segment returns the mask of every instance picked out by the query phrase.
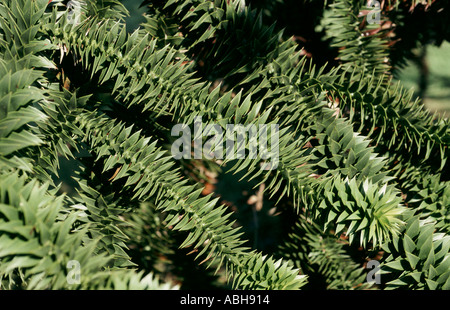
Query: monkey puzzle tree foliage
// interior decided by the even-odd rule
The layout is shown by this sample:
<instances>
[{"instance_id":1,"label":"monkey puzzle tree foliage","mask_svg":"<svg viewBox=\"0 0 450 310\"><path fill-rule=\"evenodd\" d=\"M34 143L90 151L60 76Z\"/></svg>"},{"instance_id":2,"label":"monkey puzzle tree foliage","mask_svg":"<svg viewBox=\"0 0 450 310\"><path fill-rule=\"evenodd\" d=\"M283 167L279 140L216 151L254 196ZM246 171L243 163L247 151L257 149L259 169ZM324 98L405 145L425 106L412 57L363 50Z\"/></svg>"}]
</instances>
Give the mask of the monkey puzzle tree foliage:
<instances>
[{"instance_id":1,"label":"monkey puzzle tree foliage","mask_svg":"<svg viewBox=\"0 0 450 310\"><path fill-rule=\"evenodd\" d=\"M413 94L391 80L394 73L410 55L409 51L418 44L438 44L449 39L449 8L444 1L401 1L381 2L377 23L368 23L375 7L361 0L313 1L202 1L196 0L142 1L147 13L138 30L127 32L125 20L128 12L120 1L72 0L1 0L0 11L0 289L156 289L208 287L250 289L450 289L450 192L448 160L450 139L449 120L429 113ZM231 160L186 159L176 160L170 154L171 128L177 123L192 124L196 116L206 124L279 125L279 164L275 170L261 170L262 157ZM212 174L223 170L241 176L244 183L263 189L264 202L273 205L279 222L266 233L276 235L277 247L263 249L251 245L244 222L223 196L207 190ZM367 282L365 265L370 258L380 261L381 283ZM64 190L61 185L62 162L73 164L74 191ZM79 263L80 281L68 281L71 261Z\"/></svg>"}]
</instances>

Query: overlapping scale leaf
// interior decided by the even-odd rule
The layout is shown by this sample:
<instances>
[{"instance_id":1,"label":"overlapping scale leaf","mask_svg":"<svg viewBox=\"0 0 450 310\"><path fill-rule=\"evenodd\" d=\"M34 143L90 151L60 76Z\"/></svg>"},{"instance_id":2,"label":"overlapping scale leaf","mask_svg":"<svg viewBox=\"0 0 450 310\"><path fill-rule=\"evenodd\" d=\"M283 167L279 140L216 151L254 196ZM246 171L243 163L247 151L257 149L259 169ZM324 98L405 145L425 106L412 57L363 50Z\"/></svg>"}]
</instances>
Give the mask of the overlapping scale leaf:
<instances>
[{"instance_id":1,"label":"overlapping scale leaf","mask_svg":"<svg viewBox=\"0 0 450 310\"><path fill-rule=\"evenodd\" d=\"M105 269L115 257L97 253L97 240L89 233L87 227L80 227L78 221L82 222L85 215L83 208L63 206L64 196L53 196L48 190L48 184L41 184L34 179L30 181L16 173L7 176L2 174L0 180L0 229L2 233L0 239L0 288L5 289L29 289L33 290L52 289L127 289L135 290L152 289L177 289L178 287L170 283L163 283L151 273L144 276L144 272L138 272L132 269L110 270ZM73 269L75 265L79 266L79 279L74 278Z\"/></svg>"},{"instance_id":2,"label":"overlapping scale leaf","mask_svg":"<svg viewBox=\"0 0 450 310\"><path fill-rule=\"evenodd\" d=\"M10 167L19 167L29 171L29 165L25 164L26 159L15 156L16 152L25 148L42 144L42 136L36 133L31 124L45 120L46 116L32 105L44 99L44 94L38 87L38 81L42 79L43 71L33 69L38 68L46 66L37 55L48 48L46 44L50 45L48 41L36 37L40 26L38 22L43 13L43 9L30 1L20 1L16 2L8 1L0 5L0 30L4 35L5 40L1 40L0 47L0 153L3 163ZM23 14L24 9L27 13L26 18Z\"/></svg>"},{"instance_id":3,"label":"overlapping scale leaf","mask_svg":"<svg viewBox=\"0 0 450 310\"><path fill-rule=\"evenodd\" d=\"M367 179L360 184L355 178L349 179L343 179L338 176L330 179L324 187L323 198L318 208L314 211L314 216L322 226L324 230L333 230L335 234L339 235L344 233L348 236L351 243L356 242L366 247L370 241L373 245L378 245L388 240L397 235L403 226L401 215L405 212L405 208L401 204L401 199L394 187L386 184L373 183Z\"/></svg>"},{"instance_id":4,"label":"overlapping scale leaf","mask_svg":"<svg viewBox=\"0 0 450 310\"><path fill-rule=\"evenodd\" d=\"M190 66L186 64L177 51L167 46L157 50L158 41L142 31L137 30L131 34L127 34L125 26L117 21L108 20L104 21L88 20L77 25L69 24L63 17L53 22L70 27L70 32L59 32L57 28L50 30L56 43L61 46L66 46L68 52L61 57L69 57L71 52L81 59L81 64L93 80L98 80L99 85L108 84L112 89L112 94L115 99L123 102L125 106L129 107L139 104L141 111L150 110L159 115L166 115L169 109L176 109L177 104L181 105L180 99L191 92L196 81L188 73ZM97 42L100 37L102 42Z\"/></svg>"},{"instance_id":5,"label":"overlapping scale leaf","mask_svg":"<svg viewBox=\"0 0 450 310\"><path fill-rule=\"evenodd\" d=\"M335 236L327 233L323 233L318 225L303 216L300 216L295 226L285 241L279 248L280 255L293 262L295 266L301 269L302 273L309 276L314 279L319 278L324 279L323 286L318 288L329 289L347 290L358 289L370 289L372 284L365 282L366 275L362 266L356 263L349 254L349 247L347 242L343 239L339 239ZM305 288L308 288L309 282Z\"/></svg>"},{"instance_id":6,"label":"overlapping scale leaf","mask_svg":"<svg viewBox=\"0 0 450 310\"><path fill-rule=\"evenodd\" d=\"M185 247L192 246L196 249L202 247L197 256L205 256L210 265L218 259L221 263L227 255L232 257L245 249L241 247L243 242L237 238L241 235L228 219L230 214L225 214L226 210L225 206L217 207L217 199L199 196L202 189L192 185L188 185L174 169L171 156L167 156L165 152L156 147L154 142L150 144L150 139L143 137L139 137L139 133L132 134L131 129L120 124L106 123L103 128L97 128L98 132L90 139L91 147L99 152L96 161L103 161L103 172L114 171L109 179L110 182L117 182L122 178L126 178L123 182L123 191L131 190L135 196L130 198L142 200L151 199L155 202L156 207L167 214L165 220L169 226L176 230L185 231L191 231L187 238L181 246ZM133 148L135 152L128 152Z\"/></svg>"},{"instance_id":7,"label":"overlapping scale leaf","mask_svg":"<svg viewBox=\"0 0 450 310\"><path fill-rule=\"evenodd\" d=\"M157 211L164 213L167 227L187 234L180 247L190 247L202 264L219 268L225 263L235 288L296 289L306 284L306 278L286 262L246 250L228 209L210 196L201 196L202 189L182 178L177 163L162 149L167 120L191 123L200 115L206 124L279 125L279 162L276 170L261 170L262 157L239 159L231 170L237 172L246 171L245 177L265 182L271 197L288 197L294 200L297 210L313 216L324 232L308 235L308 247L313 250L307 260L317 267L331 288L353 288L364 276L350 261L347 268L340 268L348 259L328 233L348 235L350 242L373 248L384 242L388 256L384 265L393 278L385 285L389 288L448 288L448 186L445 171L448 154L448 121L431 117L400 88L386 86L383 74L386 70L384 43L376 34L365 36L359 27L361 2L342 1L332 6L336 15L326 15L328 33L334 36L344 66L328 71L309 66L293 42L280 42L281 34L261 22L261 15L245 6L243 1L201 1L195 0L153 1L150 5L154 10L142 29L129 34L120 20L126 12L118 1L81 1L83 17L74 24L61 1L53 1L47 11L48 0L8 0L0 4L0 100L1 186L0 227L4 230L0 242L2 285L32 288L58 288L66 286L64 264L68 258L79 257L90 274L80 287L116 288L160 288L152 276L130 270L122 217L143 201L154 203ZM32 175L50 182L59 172L58 156L74 159L81 148L93 157L76 158L81 161L77 197L54 197L57 188L38 187L36 180L25 179ZM73 79L70 92L54 73L73 65L83 78ZM206 81L226 76L236 78L229 90ZM421 215L402 229L405 210L401 202ZM60 261L48 254L51 247L63 252ZM141 120L131 125L127 114L142 114ZM354 61L355 50L371 56ZM97 272L105 266L115 266L121 270ZM31 174L8 176L15 169ZM323 259L330 256L342 256L343 261ZM389 157L388 161L377 155L375 150ZM156 132L158 139L150 138L148 132ZM200 69L194 79L191 69Z\"/></svg>"},{"instance_id":8,"label":"overlapping scale leaf","mask_svg":"<svg viewBox=\"0 0 450 310\"><path fill-rule=\"evenodd\" d=\"M307 283L307 276L299 274L299 270L292 267L288 262L283 262L281 259L276 261L273 257L263 256L260 254L255 253L251 255L248 254L239 258L240 263L231 267L228 271L233 287L238 289L279 290L295 290L300 288Z\"/></svg>"},{"instance_id":9,"label":"overlapping scale leaf","mask_svg":"<svg viewBox=\"0 0 450 310\"><path fill-rule=\"evenodd\" d=\"M418 215L410 217L407 221L407 225L401 235L393 239L392 243L386 244L383 248L386 252L386 257L381 266L382 276L388 278L382 282L385 283L386 289L396 289L400 288L407 289L448 290L450 287L450 238L447 234L435 232L435 228L434 223L426 220L421 220Z\"/></svg>"},{"instance_id":10,"label":"overlapping scale leaf","mask_svg":"<svg viewBox=\"0 0 450 310\"><path fill-rule=\"evenodd\" d=\"M2 288L41 289L48 289L69 288L67 277L69 270L66 264L72 260L77 260L86 272L98 271L110 259L104 256L93 257L95 246L94 240L88 241L86 229L75 230L74 223L83 215L79 212L68 212L63 209L63 197L54 197L47 192L48 185L41 185L35 180L27 181L25 177L15 173L7 176L2 174L0 180L1 185L0 198L0 229L2 233L0 239L0 258L1 262L0 273L2 280L1 284Z\"/></svg>"},{"instance_id":11,"label":"overlapping scale leaf","mask_svg":"<svg viewBox=\"0 0 450 310\"><path fill-rule=\"evenodd\" d=\"M414 156L418 156L423 164L431 164L440 171L445 170L448 165L447 161L450 132L448 120L440 116L431 114L420 101L412 99L412 92L404 89L398 84L384 88L380 88L380 80L373 77L363 79L359 79L352 73L348 75L344 74L339 83L334 85L330 90L340 98L339 105L340 113L348 115L355 129L367 135L376 142L377 146L380 150L388 150L392 152L410 154L410 157L405 156L405 160L415 160Z\"/></svg>"},{"instance_id":12,"label":"overlapping scale leaf","mask_svg":"<svg viewBox=\"0 0 450 310\"><path fill-rule=\"evenodd\" d=\"M332 38L332 46L339 49L339 56L344 70L358 68L362 70L360 77L370 74L377 76L382 76L387 74L390 68L388 63L387 40L380 35L384 32L381 26L382 18L380 10L363 4L364 1L343 0L345 1L336 1L330 4L330 12L322 20L322 25L325 29L328 38ZM372 21L368 22L363 19L373 17L375 14L381 20L377 22ZM369 14L363 14L363 12L369 12Z\"/></svg>"}]
</instances>

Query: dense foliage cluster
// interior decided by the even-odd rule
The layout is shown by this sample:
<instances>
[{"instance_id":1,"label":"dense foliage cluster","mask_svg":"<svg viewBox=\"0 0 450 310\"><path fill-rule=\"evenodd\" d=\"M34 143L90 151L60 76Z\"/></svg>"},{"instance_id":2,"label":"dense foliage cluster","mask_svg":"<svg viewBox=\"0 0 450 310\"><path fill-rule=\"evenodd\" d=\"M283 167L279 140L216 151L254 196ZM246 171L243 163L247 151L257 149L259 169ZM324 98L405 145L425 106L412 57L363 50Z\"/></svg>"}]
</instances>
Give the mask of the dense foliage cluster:
<instances>
[{"instance_id":1,"label":"dense foliage cluster","mask_svg":"<svg viewBox=\"0 0 450 310\"><path fill-rule=\"evenodd\" d=\"M256 1L195 0L141 1L147 11L144 22L133 32L126 31L127 8L118 0L0 0L0 289L159 289L182 288L295 289L450 289L450 247L449 120L428 112L421 101L391 79L418 44L437 44L450 39L449 8L444 1L380 1L377 23L368 23L376 7L362 0L311 1L278 0ZM171 128L177 123L192 124L197 116L206 124L279 125L279 164L275 170L261 170L262 157L231 160L186 159L176 160L171 156ZM227 203L227 197L208 190L214 178L224 173L237 175L260 191L266 205L274 206L269 216L280 220L266 231L277 245L264 248L247 241L251 237L238 210ZM369 282L366 264L372 259L380 263L381 283ZM60 180L64 163L73 167L73 189L64 188ZM73 277L73 262L79 263L79 278Z\"/></svg>"}]
</instances>

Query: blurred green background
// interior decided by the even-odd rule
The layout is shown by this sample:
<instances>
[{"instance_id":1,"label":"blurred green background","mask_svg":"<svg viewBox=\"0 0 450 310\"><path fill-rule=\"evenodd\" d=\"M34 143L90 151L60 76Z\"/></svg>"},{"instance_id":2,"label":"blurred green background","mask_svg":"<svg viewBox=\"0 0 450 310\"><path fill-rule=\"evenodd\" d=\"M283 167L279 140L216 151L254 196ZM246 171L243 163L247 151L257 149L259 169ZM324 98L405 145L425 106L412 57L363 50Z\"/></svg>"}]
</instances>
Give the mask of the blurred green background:
<instances>
[{"instance_id":1,"label":"blurred green background","mask_svg":"<svg viewBox=\"0 0 450 310\"><path fill-rule=\"evenodd\" d=\"M414 88L416 96L421 97L426 107L430 110L443 114L447 117L450 115L450 43L445 41L440 46L428 45L415 50L416 59L408 60L405 67L399 70L395 78L403 83L404 87L408 89Z\"/></svg>"}]
</instances>

